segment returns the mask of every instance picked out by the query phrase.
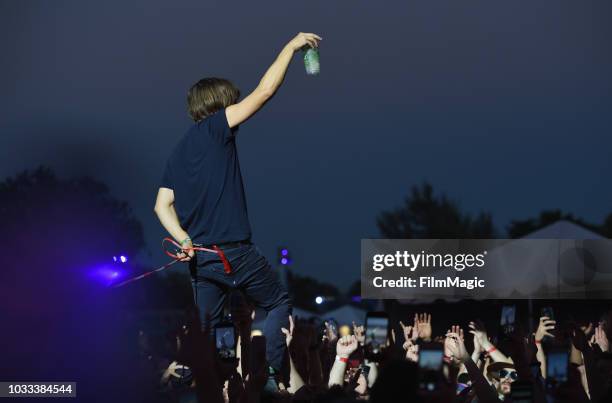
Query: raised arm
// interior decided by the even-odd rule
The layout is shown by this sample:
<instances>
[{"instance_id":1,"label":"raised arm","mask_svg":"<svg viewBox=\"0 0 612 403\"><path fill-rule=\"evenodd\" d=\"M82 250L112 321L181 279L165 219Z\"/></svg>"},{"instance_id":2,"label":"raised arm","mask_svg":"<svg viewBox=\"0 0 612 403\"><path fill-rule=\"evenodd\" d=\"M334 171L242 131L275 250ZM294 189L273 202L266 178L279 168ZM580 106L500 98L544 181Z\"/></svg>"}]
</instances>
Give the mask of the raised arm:
<instances>
[{"instance_id":1,"label":"raised arm","mask_svg":"<svg viewBox=\"0 0 612 403\"><path fill-rule=\"evenodd\" d=\"M287 389L288 392L292 394L296 393L299 389L305 385L303 380L294 364L293 360L290 353L288 353L290 366L290 375L289 386ZM286 345L289 350L293 338L294 326L294 322L292 317L290 314L289 319L289 329L281 328L282 333L286 336Z\"/></svg>"},{"instance_id":2,"label":"raised arm","mask_svg":"<svg viewBox=\"0 0 612 403\"><path fill-rule=\"evenodd\" d=\"M585 376L587 381L589 395L592 401L600 401L605 392L604 389L605 382L597 369L597 358L592 348L588 344L585 333L579 328L573 330L572 343L582 354L584 361Z\"/></svg>"},{"instance_id":3,"label":"raised arm","mask_svg":"<svg viewBox=\"0 0 612 403\"><path fill-rule=\"evenodd\" d=\"M230 128L237 126L247 120L261 108L265 103L269 99L273 96L282 83L289 64L295 52L305 46L318 47L318 43L322 38L315 34L311 33L300 33L286 44L260 81L259 85L247 96L239 103L226 107L226 117Z\"/></svg>"},{"instance_id":4,"label":"raised arm","mask_svg":"<svg viewBox=\"0 0 612 403\"><path fill-rule=\"evenodd\" d=\"M542 378L546 379L547 375L547 369L546 356L542 344L543 339L547 336L554 337L554 335L550 332L555 329L555 321L546 316L542 316L539 320L539 324L535 334L535 342L537 349L536 357L540 365L540 370Z\"/></svg>"},{"instance_id":5,"label":"raised arm","mask_svg":"<svg viewBox=\"0 0 612 403\"><path fill-rule=\"evenodd\" d=\"M357 349L358 345L357 338L353 335L349 336L343 336L338 342L336 346L336 359L330 372L328 386L338 385L342 386L344 382L344 376L349 356Z\"/></svg>"},{"instance_id":6,"label":"raised arm","mask_svg":"<svg viewBox=\"0 0 612 403\"><path fill-rule=\"evenodd\" d=\"M470 333L474 335L474 337L479 339L478 341L481 347L491 358L495 362L508 362L508 358L502 353L489 341L488 336L484 328L481 323L474 322L470 322L469 325L470 329Z\"/></svg>"},{"instance_id":7,"label":"raised arm","mask_svg":"<svg viewBox=\"0 0 612 403\"><path fill-rule=\"evenodd\" d=\"M475 363L472 360L467 352L463 340L455 333L447 333L447 337L448 343L445 343L449 353L453 359L464 365L470 377L470 379L479 401L483 403L495 403L499 401L495 392L489 385L486 379Z\"/></svg>"}]
</instances>

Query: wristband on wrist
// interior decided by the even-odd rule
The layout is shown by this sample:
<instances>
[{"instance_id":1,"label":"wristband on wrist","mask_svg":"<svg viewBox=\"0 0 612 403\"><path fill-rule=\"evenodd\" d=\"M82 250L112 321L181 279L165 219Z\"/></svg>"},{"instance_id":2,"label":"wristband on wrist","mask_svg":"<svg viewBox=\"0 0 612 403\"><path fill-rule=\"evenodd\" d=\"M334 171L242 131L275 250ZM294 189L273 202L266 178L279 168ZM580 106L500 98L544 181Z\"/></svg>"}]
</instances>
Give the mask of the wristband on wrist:
<instances>
[{"instance_id":1,"label":"wristband on wrist","mask_svg":"<svg viewBox=\"0 0 612 403\"><path fill-rule=\"evenodd\" d=\"M339 361L344 363L348 363L348 357L343 357L336 355L336 361Z\"/></svg>"},{"instance_id":2,"label":"wristband on wrist","mask_svg":"<svg viewBox=\"0 0 612 403\"><path fill-rule=\"evenodd\" d=\"M542 340L540 340L534 339L536 345L537 344L541 344L542 342Z\"/></svg>"},{"instance_id":3,"label":"wristband on wrist","mask_svg":"<svg viewBox=\"0 0 612 403\"><path fill-rule=\"evenodd\" d=\"M487 350L486 349L487 354L490 354L496 351L498 349L494 346L492 346L492 347Z\"/></svg>"},{"instance_id":4,"label":"wristband on wrist","mask_svg":"<svg viewBox=\"0 0 612 403\"><path fill-rule=\"evenodd\" d=\"M186 243L191 242L191 238L190 237L186 237L185 239L181 241L181 246L185 244Z\"/></svg>"},{"instance_id":5,"label":"wristband on wrist","mask_svg":"<svg viewBox=\"0 0 612 403\"><path fill-rule=\"evenodd\" d=\"M443 357L443 361L447 363L451 363L452 362L452 358L449 356L444 355Z\"/></svg>"}]
</instances>

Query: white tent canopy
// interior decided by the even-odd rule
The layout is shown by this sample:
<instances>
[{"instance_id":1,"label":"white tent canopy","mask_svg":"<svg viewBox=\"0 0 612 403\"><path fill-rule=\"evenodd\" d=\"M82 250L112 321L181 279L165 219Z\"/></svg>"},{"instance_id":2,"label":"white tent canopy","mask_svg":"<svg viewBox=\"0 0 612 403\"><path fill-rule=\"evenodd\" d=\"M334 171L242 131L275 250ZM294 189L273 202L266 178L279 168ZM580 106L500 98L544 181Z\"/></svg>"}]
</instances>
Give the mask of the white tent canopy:
<instances>
[{"instance_id":1,"label":"white tent canopy","mask_svg":"<svg viewBox=\"0 0 612 403\"><path fill-rule=\"evenodd\" d=\"M562 295L580 297L585 297L587 290L604 289L610 285L611 278L610 274L586 266L588 261L582 258L583 252L579 252L586 246L582 241L600 241L605 242L606 238L579 225L566 220L560 220L523 237L523 238L511 241L491 251L486 259L495 267L495 271L484 271L480 277L487 280L487 292L482 294L482 298L511 298L515 296L526 296L553 297ZM610 260L610 256L598 250L604 249L601 245L595 250L600 266ZM528 240L541 240L541 245L535 246Z\"/></svg>"},{"instance_id":2,"label":"white tent canopy","mask_svg":"<svg viewBox=\"0 0 612 403\"><path fill-rule=\"evenodd\" d=\"M582 279L586 279L586 275L593 276L588 286L591 290L598 288L605 291L612 287L612 269L601 267L593 273L587 268L581 269L579 264L574 264L575 270L569 270L567 256L561 256L562 249L572 248L572 240L581 241L597 241L606 242L607 238L570 221L560 220L495 249L490 251L486 261L494 262L495 271L484 271L479 274L479 278L487 280L487 292L481 293L481 298L511 298L518 295L531 295L543 287L554 288L562 286L564 292L581 292L583 283ZM524 240L561 240L555 244L543 242L541 248L529 247ZM598 256L601 262L612 262L612 249L607 253L599 251ZM435 299L402 299L400 303L416 303L431 302ZM449 301L457 300L462 298L445 298ZM580 246L580 241L574 245Z\"/></svg>"}]
</instances>

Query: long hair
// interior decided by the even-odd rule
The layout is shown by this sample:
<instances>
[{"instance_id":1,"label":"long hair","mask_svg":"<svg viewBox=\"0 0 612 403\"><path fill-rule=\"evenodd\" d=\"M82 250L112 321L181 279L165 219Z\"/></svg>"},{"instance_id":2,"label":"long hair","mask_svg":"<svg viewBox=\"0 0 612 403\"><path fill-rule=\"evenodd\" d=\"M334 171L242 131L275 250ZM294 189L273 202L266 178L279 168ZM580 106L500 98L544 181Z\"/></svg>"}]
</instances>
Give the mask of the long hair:
<instances>
[{"instance_id":1,"label":"long hair","mask_svg":"<svg viewBox=\"0 0 612 403\"><path fill-rule=\"evenodd\" d=\"M210 78L203 78L196 83L189 89L187 98L188 110L191 117L196 123L210 115L224 108L237 102L241 92L229 81L225 79L212 77Z\"/></svg>"}]
</instances>

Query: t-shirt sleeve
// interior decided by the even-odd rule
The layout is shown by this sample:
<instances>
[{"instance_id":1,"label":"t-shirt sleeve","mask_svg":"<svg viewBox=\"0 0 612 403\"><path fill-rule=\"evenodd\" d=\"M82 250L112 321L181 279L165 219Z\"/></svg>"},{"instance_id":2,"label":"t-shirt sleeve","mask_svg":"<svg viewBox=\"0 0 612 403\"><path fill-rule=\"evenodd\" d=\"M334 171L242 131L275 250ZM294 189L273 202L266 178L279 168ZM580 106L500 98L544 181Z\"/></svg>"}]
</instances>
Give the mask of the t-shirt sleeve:
<instances>
[{"instance_id":1,"label":"t-shirt sleeve","mask_svg":"<svg viewBox=\"0 0 612 403\"><path fill-rule=\"evenodd\" d=\"M174 187L172 179L172 172L170 162L168 162L164 170L160 184L160 187L171 189L174 189Z\"/></svg>"},{"instance_id":2,"label":"t-shirt sleeve","mask_svg":"<svg viewBox=\"0 0 612 403\"><path fill-rule=\"evenodd\" d=\"M236 132L237 128L233 129L229 127L225 111L225 109L221 109L223 110L218 111L206 118L208 122L208 129L213 137L217 140L223 142L233 138Z\"/></svg>"}]
</instances>

